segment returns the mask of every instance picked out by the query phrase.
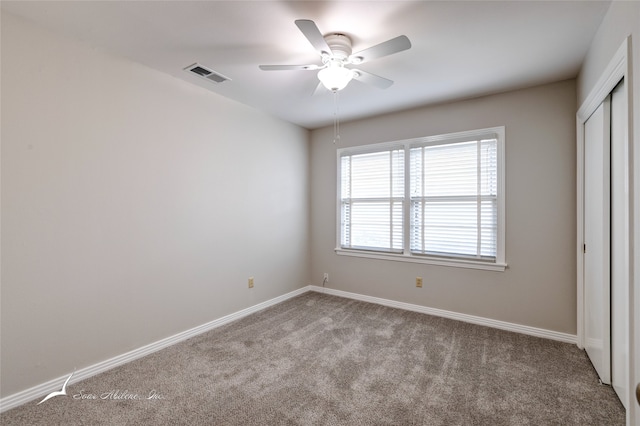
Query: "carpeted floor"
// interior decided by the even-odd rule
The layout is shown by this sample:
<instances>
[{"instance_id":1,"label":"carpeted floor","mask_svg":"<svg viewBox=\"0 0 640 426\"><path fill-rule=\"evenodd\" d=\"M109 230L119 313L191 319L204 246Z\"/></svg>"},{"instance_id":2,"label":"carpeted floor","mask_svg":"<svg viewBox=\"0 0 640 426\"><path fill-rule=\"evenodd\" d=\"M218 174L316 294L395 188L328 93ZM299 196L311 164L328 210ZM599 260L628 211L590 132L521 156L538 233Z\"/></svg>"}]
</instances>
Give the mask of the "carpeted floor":
<instances>
[{"instance_id":1,"label":"carpeted floor","mask_svg":"<svg viewBox=\"0 0 640 426\"><path fill-rule=\"evenodd\" d=\"M68 387L66 396L55 397L39 405L34 401L0 414L1 425L166 425L551 425L623 425L625 420L625 411L610 387L599 385L597 377L584 352L572 345L318 293L307 293L171 347Z\"/></svg>"}]
</instances>

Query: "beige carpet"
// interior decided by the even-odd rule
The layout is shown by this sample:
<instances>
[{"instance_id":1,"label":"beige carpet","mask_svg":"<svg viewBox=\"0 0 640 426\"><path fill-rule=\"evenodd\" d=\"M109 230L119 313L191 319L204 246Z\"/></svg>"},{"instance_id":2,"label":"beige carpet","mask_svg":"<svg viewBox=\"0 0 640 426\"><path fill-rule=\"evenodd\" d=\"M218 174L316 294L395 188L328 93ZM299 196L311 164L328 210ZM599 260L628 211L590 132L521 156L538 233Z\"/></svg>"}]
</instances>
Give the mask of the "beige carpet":
<instances>
[{"instance_id":1,"label":"beige carpet","mask_svg":"<svg viewBox=\"0 0 640 426\"><path fill-rule=\"evenodd\" d=\"M39 405L34 401L1 414L0 421L3 425L178 425L589 425L624 425L624 410L610 387L599 385L596 375L583 351L572 345L317 293L307 293L156 353L68 387L66 396L57 396ZM146 399L155 392L157 399Z\"/></svg>"}]
</instances>

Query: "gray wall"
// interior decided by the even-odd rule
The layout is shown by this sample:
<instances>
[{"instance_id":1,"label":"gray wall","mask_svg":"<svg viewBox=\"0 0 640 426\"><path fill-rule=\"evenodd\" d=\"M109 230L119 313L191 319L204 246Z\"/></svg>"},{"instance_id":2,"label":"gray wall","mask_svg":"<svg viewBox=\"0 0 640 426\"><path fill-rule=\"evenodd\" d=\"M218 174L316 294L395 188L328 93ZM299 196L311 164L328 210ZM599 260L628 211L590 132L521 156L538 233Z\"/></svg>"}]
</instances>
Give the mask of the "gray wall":
<instances>
[{"instance_id":1,"label":"gray wall","mask_svg":"<svg viewBox=\"0 0 640 426\"><path fill-rule=\"evenodd\" d=\"M465 101L422 108L340 125L341 141L339 147L332 143L333 127L312 131L311 156L311 275L313 284L321 285L324 271L330 274L330 287L335 289L572 334L576 334L575 215L576 154L575 143L575 79L553 84ZM334 251L336 244L336 148L433 135L506 125L506 259L509 266L505 272L496 272L338 256ZM424 288L415 288L416 276L424 277Z\"/></svg>"},{"instance_id":2,"label":"gray wall","mask_svg":"<svg viewBox=\"0 0 640 426\"><path fill-rule=\"evenodd\" d=\"M632 64L640 51L638 39L640 35L640 2L628 1L613 1L594 38L584 61L577 79L577 90L578 108L582 104L593 88L614 54L620 46L624 39L631 35L634 39L632 43L633 53Z\"/></svg>"},{"instance_id":3,"label":"gray wall","mask_svg":"<svg viewBox=\"0 0 640 426\"><path fill-rule=\"evenodd\" d=\"M2 17L2 157L1 370L2 396L6 396L153 342L283 294L308 284L309 132L185 82L49 33L3 12ZM255 276L255 289L247 289L247 277Z\"/></svg>"}]
</instances>

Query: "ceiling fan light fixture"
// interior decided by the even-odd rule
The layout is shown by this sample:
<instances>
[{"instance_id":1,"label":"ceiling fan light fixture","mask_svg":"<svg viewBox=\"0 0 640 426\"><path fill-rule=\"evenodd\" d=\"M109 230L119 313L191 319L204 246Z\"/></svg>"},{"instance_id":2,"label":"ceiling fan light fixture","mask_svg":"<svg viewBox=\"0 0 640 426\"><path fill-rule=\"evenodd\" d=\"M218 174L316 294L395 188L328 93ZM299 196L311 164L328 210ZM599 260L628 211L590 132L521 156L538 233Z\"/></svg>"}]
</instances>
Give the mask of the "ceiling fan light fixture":
<instances>
[{"instance_id":1,"label":"ceiling fan light fixture","mask_svg":"<svg viewBox=\"0 0 640 426\"><path fill-rule=\"evenodd\" d=\"M345 65L356 65L403 51L411 48L411 43L405 35L399 36L352 54L352 42L349 36L343 33L332 33L323 35L312 20L304 19L297 19L295 24L320 56L322 61L322 65L259 65L260 69L264 71L289 70L319 70L317 75L320 82L317 86L322 86L335 93L345 88L352 79L383 89L390 87L394 82L366 71L345 68Z\"/></svg>"},{"instance_id":2,"label":"ceiling fan light fixture","mask_svg":"<svg viewBox=\"0 0 640 426\"><path fill-rule=\"evenodd\" d=\"M327 89L335 92L344 89L353 78L355 76L353 71L341 65L333 65L333 64L323 69L318 72L318 78Z\"/></svg>"}]
</instances>

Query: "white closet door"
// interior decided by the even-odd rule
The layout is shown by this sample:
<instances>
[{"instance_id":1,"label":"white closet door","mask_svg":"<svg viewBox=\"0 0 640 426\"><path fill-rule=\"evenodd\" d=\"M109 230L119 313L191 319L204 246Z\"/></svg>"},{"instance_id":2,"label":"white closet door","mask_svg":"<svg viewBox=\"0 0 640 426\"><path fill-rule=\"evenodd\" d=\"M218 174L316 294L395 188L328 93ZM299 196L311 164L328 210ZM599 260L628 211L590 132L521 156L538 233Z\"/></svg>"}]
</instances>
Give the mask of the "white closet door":
<instances>
[{"instance_id":1,"label":"white closet door","mask_svg":"<svg viewBox=\"0 0 640 426\"><path fill-rule=\"evenodd\" d=\"M624 406L628 406L628 378L629 346L628 342L629 312L629 267L628 263L629 255L629 237L626 226L629 219L627 200L629 195L628 177L627 126L626 83L622 81L614 90L611 95L611 357L612 385Z\"/></svg>"},{"instance_id":2,"label":"white closet door","mask_svg":"<svg viewBox=\"0 0 640 426\"><path fill-rule=\"evenodd\" d=\"M584 194L584 237L585 241L584 264L585 349L602 382L607 384L611 384L611 343L610 320L610 101L608 97L596 110L585 123Z\"/></svg>"}]
</instances>

